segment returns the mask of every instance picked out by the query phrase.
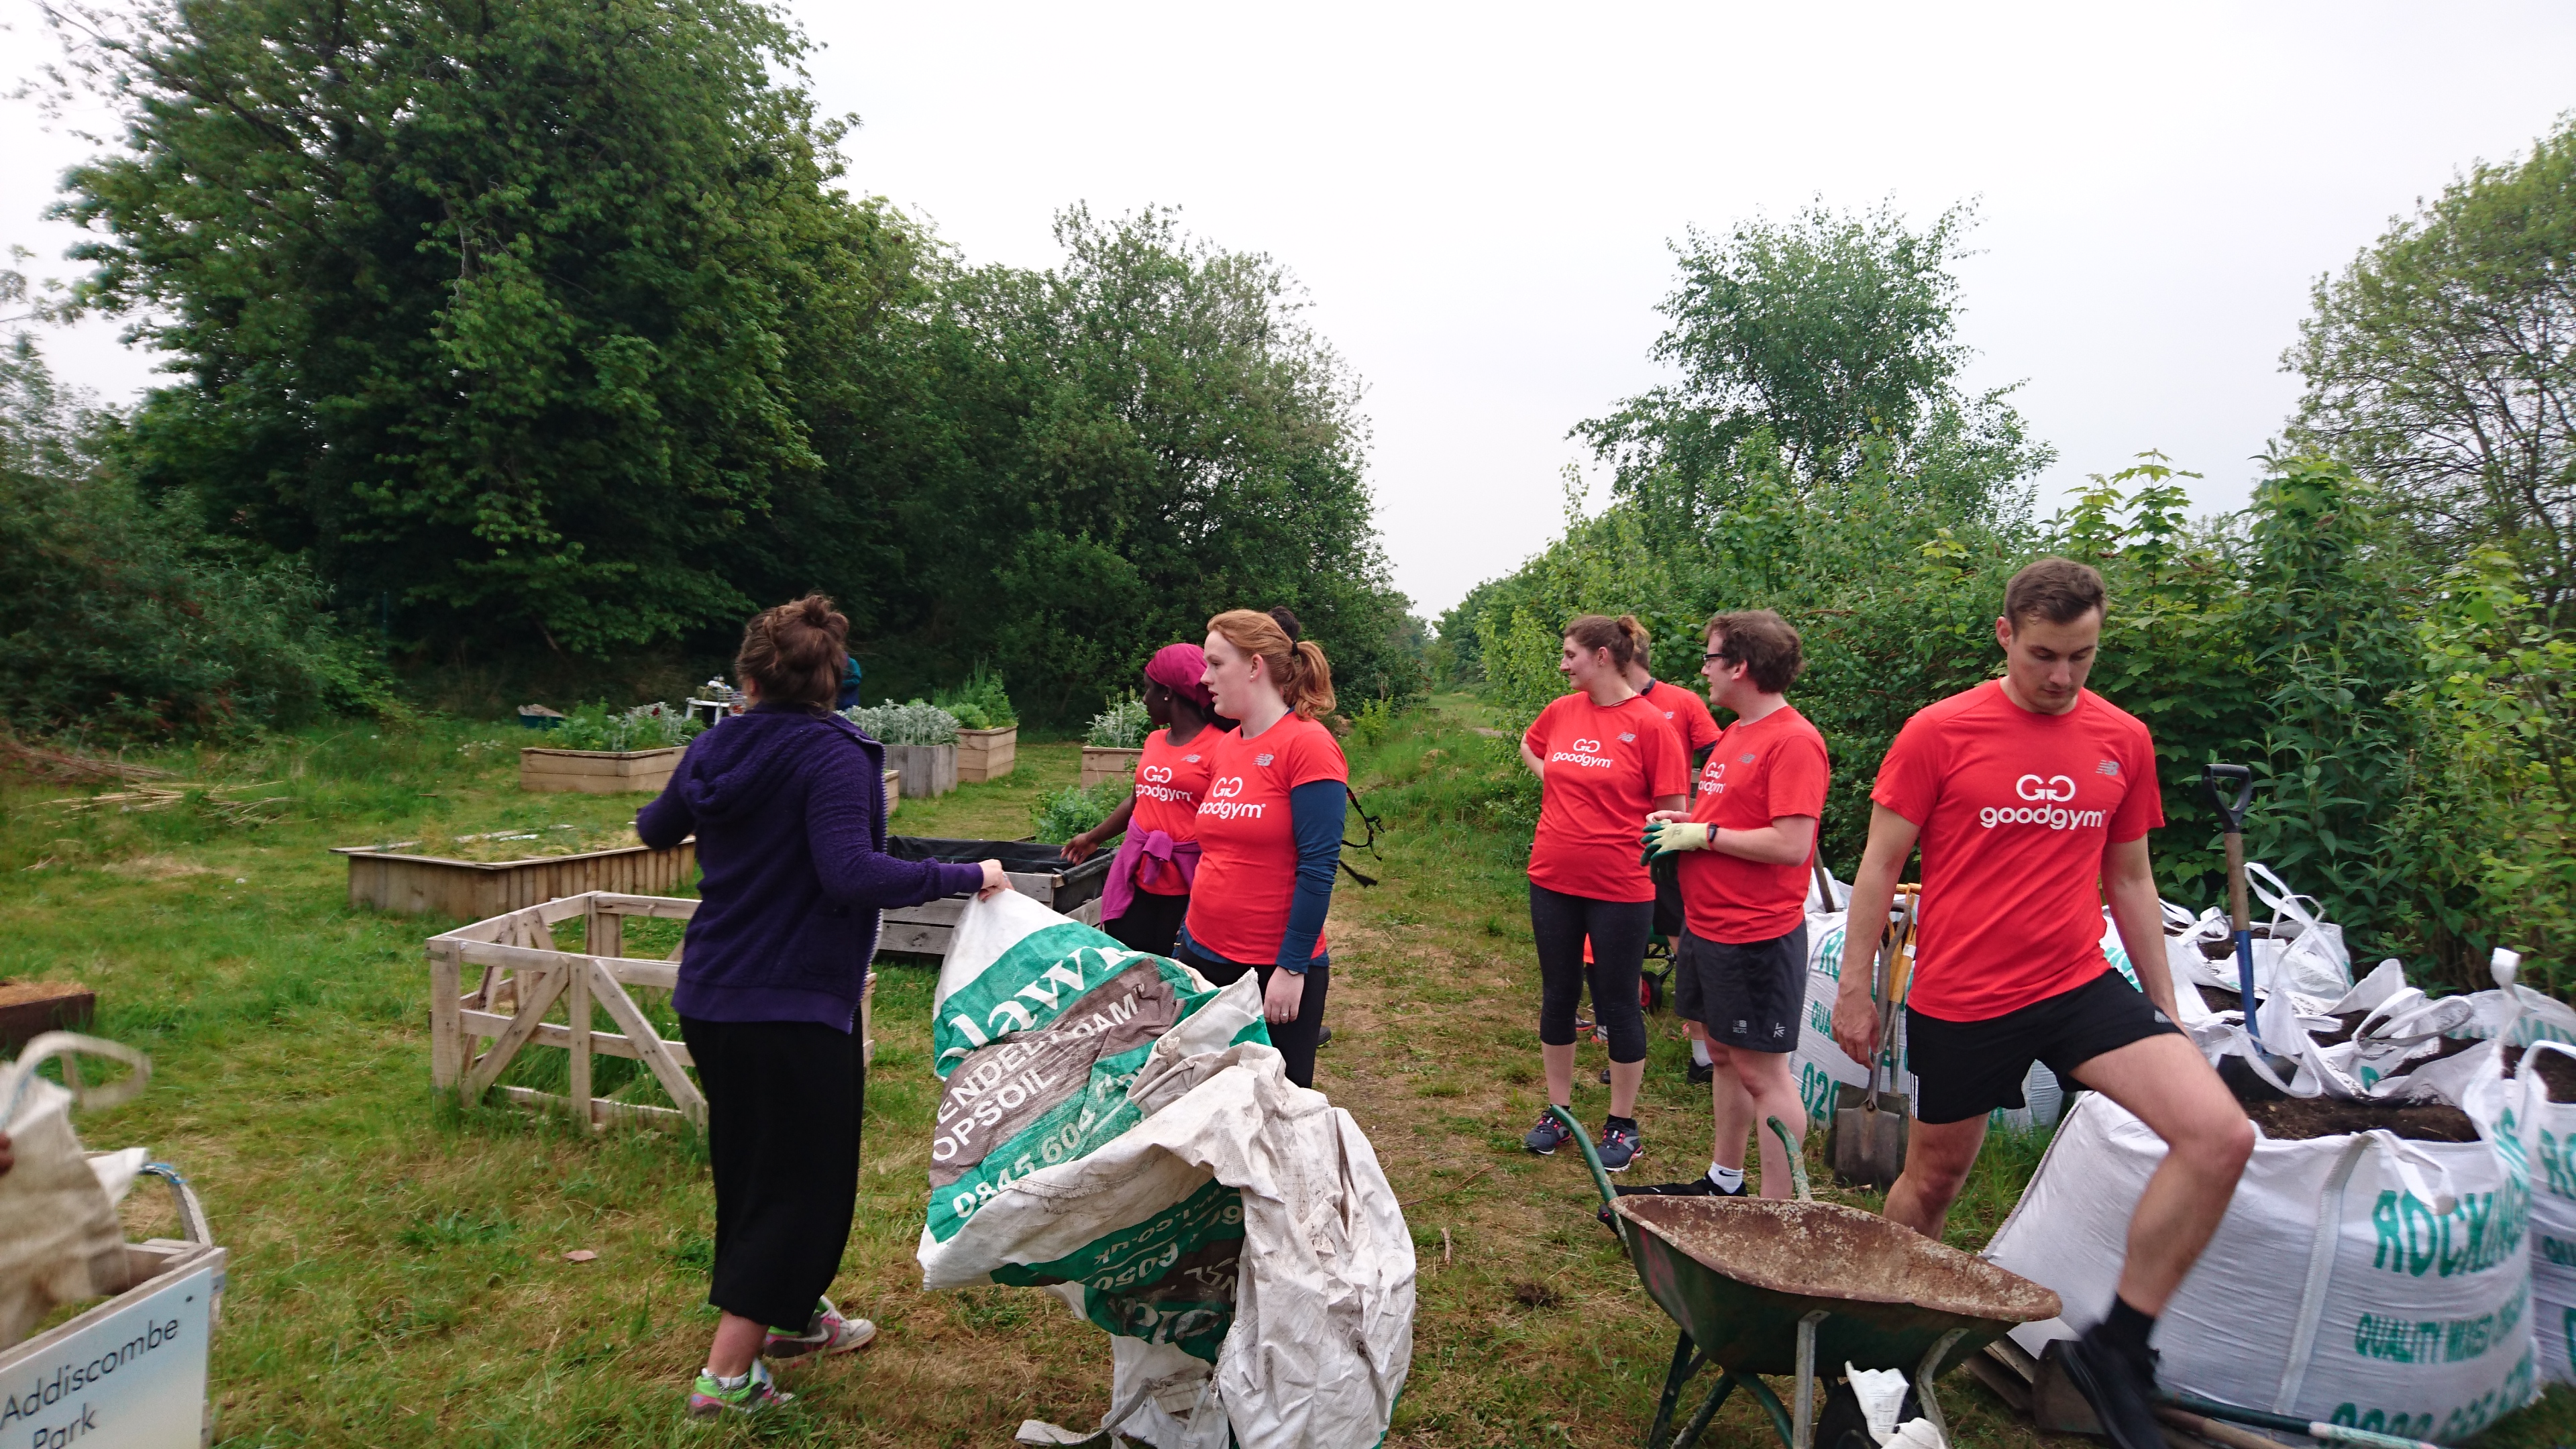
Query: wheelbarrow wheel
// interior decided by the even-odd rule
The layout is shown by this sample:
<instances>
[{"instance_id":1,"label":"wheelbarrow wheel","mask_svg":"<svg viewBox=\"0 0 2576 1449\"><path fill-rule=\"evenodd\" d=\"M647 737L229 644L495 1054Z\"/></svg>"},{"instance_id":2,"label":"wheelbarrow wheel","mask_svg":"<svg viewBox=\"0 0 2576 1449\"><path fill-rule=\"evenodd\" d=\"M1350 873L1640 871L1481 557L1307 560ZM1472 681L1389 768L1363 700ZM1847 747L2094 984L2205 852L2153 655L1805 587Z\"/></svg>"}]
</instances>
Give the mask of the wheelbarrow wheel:
<instances>
[{"instance_id":1,"label":"wheelbarrow wheel","mask_svg":"<svg viewBox=\"0 0 2576 1449\"><path fill-rule=\"evenodd\" d=\"M1868 1430L1866 1418L1848 1379L1837 1381L1828 1392L1815 1426L1813 1443L1816 1449L1875 1449L1875 1443ZM1898 1415L1898 1424L1922 1415L1917 1391L1909 1386Z\"/></svg>"}]
</instances>

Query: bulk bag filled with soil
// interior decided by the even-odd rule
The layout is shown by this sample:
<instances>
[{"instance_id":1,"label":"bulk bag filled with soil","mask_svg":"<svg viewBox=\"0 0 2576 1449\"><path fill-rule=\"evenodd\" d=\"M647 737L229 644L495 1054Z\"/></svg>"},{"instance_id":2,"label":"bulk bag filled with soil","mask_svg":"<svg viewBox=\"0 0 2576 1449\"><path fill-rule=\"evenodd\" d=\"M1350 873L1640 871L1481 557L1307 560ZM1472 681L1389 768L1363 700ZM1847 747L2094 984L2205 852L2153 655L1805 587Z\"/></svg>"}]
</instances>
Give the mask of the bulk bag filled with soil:
<instances>
[{"instance_id":1,"label":"bulk bag filled with soil","mask_svg":"<svg viewBox=\"0 0 2576 1449\"><path fill-rule=\"evenodd\" d=\"M1321 1449L1381 1440L1410 1362L1414 1283L1412 1241L1370 1145L1347 1113L1288 1081L1263 1024L1258 980L1249 973L1221 991L1178 962L1134 951L1013 891L965 906L935 993L933 1051L946 1085L934 1129L929 1210L918 1253L928 1289L995 1283L1045 1287L1113 1336L1112 1405L1097 1431L1022 1424L1022 1443L1076 1443L1108 1430L1165 1449Z\"/></svg>"},{"instance_id":2,"label":"bulk bag filled with soil","mask_svg":"<svg viewBox=\"0 0 2576 1449\"><path fill-rule=\"evenodd\" d=\"M2561 1042L2547 1041L2533 1045L2519 1060L2512 1093L2531 1177L2532 1326L2542 1379L2576 1384L2576 1050Z\"/></svg>"},{"instance_id":3,"label":"bulk bag filled with soil","mask_svg":"<svg viewBox=\"0 0 2576 1449\"><path fill-rule=\"evenodd\" d=\"M2529 1402L2536 1390L2530 1315L2531 1262L2525 1234L2531 1207L2519 1121L2507 1082L2492 1076L2477 1082L2462 1104L2353 1102L2324 1097L2275 1099L2250 1108L2262 1135L2221 1226L2161 1317L2155 1338L2164 1386L2299 1417L2452 1444ZM2106 1315L2125 1256L2128 1219L2166 1148L2144 1124L2099 1094L2086 1094L2066 1117L2025 1194L1983 1256L2060 1293L2066 1316L2014 1330L2014 1339L2032 1354Z\"/></svg>"}]
</instances>

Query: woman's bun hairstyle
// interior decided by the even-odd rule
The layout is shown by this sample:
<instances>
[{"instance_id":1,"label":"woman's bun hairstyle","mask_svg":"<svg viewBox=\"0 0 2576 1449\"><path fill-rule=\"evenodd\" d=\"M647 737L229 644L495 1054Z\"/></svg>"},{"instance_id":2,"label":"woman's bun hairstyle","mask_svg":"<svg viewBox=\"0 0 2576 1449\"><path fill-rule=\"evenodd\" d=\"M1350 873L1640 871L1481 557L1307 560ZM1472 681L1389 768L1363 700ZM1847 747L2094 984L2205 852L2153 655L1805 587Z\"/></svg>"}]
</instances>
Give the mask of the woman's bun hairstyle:
<instances>
[{"instance_id":1,"label":"woman's bun hairstyle","mask_svg":"<svg viewBox=\"0 0 2576 1449\"><path fill-rule=\"evenodd\" d=\"M1586 653L1596 650L1607 650L1612 664L1623 671L1639 654L1639 639L1643 633L1632 615L1616 620L1596 613L1578 617L1566 625L1561 635Z\"/></svg>"},{"instance_id":2,"label":"woman's bun hairstyle","mask_svg":"<svg viewBox=\"0 0 2576 1449\"><path fill-rule=\"evenodd\" d=\"M1651 635L1632 612L1619 616L1614 622L1630 638L1633 663L1641 667L1650 669Z\"/></svg>"},{"instance_id":3,"label":"woman's bun hairstyle","mask_svg":"<svg viewBox=\"0 0 2576 1449\"><path fill-rule=\"evenodd\" d=\"M1296 638L1302 630L1292 612L1282 608L1263 612L1241 609L1221 613L1208 621L1209 632L1220 635L1241 652L1265 659L1270 675L1290 709L1306 719L1317 719L1333 710L1335 699L1329 664L1320 644Z\"/></svg>"},{"instance_id":4,"label":"woman's bun hairstyle","mask_svg":"<svg viewBox=\"0 0 2576 1449\"><path fill-rule=\"evenodd\" d=\"M835 700L847 664L846 641L848 621L824 594L812 593L799 600L763 611L748 622L735 662L738 677L756 681L762 701L827 709Z\"/></svg>"}]
</instances>

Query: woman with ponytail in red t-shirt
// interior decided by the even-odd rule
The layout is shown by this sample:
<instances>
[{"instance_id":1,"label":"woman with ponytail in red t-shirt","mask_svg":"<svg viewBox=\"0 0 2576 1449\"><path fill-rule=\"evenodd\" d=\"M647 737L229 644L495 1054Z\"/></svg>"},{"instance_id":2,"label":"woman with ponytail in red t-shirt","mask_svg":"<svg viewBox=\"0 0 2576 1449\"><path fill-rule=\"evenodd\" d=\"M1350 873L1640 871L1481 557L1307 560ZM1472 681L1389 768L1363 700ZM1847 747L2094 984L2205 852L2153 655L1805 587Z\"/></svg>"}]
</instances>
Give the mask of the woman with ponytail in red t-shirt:
<instances>
[{"instance_id":1,"label":"woman with ponytail in red t-shirt","mask_svg":"<svg viewBox=\"0 0 2576 1449\"><path fill-rule=\"evenodd\" d=\"M1311 1087L1330 974L1324 931L1344 827L1348 766L1332 733L1318 718L1335 704L1329 665L1318 644L1296 640L1296 619L1284 609L1266 613L1234 609L1209 620L1205 676L1216 712L1239 722L1235 732L1216 737L1209 752L1210 783L1196 815L1201 859L1175 957L1220 986L1257 971L1271 1040L1286 1060L1285 1074L1295 1085Z\"/></svg>"},{"instance_id":2,"label":"woman with ponytail in red t-shirt","mask_svg":"<svg viewBox=\"0 0 2576 1449\"><path fill-rule=\"evenodd\" d=\"M1625 678L1635 638L1622 621L1587 614L1565 629L1559 668L1577 688L1549 705L1531 725L1522 742L1522 761L1542 779L1542 805L1529 863L1531 920L1543 980L1539 1038L1549 1103L1570 1107L1575 1053L1575 1017L1588 977L1595 1014L1609 1039L1612 1103L1596 1147L1605 1169L1625 1170L1642 1146L1634 1114L1647 1049L1638 979L1654 911L1656 886L1638 859L1633 840L1649 812L1686 805L1689 772L1682 738ZM1530 1151L1550 1155L1572 1135L1551 1115L1543 1115L1523 1140Z\"/></svg>"}]
</instances>

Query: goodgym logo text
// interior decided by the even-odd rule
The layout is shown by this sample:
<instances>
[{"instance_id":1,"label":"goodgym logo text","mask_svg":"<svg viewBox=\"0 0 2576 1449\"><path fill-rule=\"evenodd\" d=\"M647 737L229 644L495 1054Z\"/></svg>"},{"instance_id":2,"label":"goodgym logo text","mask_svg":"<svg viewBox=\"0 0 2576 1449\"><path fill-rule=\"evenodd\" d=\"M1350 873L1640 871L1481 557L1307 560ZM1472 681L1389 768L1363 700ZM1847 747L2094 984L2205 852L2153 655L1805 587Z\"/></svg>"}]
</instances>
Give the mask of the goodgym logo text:
<instances>
[{"instance_id":1,"label":"goodgym logo text","mask_svg":"<svg viewBox=\"0 0 2576 1449\"><path fill-rule=\"evenodd\" d=\"M1601 746L1599 741L1587 738L1578 738L1570 742L1570 749L1555 751L1549 758L1550 763L1563 762L1583 768L1616 768L1616 761L1599 753Z\"/></svg>"},{"instance_id":2,"label":"goodgym logo text","mask_svg":"<svg viewBox=\"0 0 2576 1449\"><path fill-rule=\"evenodd\" d=\"M1978 812L1981 823L1989 829L2004 825L2034 825L2054 831L2104 827L2107 823L2107 811L2070 809L2063 803L2075 800L2077 784L2069 775L2024 774L2015 781L2015 792L2021 800L2034 803L2021 806L1985 807Z\"/></svg>"},{"instance_id":3,"label":"goodgym logo text","mask_svg":"<svg viewBox=\"0 0 2576 1449\"><path fill-rule=\"evenodd\" d=\"M1241 802L1237 799L1246 787L1245 777L1216 777L1211 783L1208 799L1198 806L1198 815L1226 819L1242 817L1262 819L1267 802Z\"/></svg>"}]
</instances>

